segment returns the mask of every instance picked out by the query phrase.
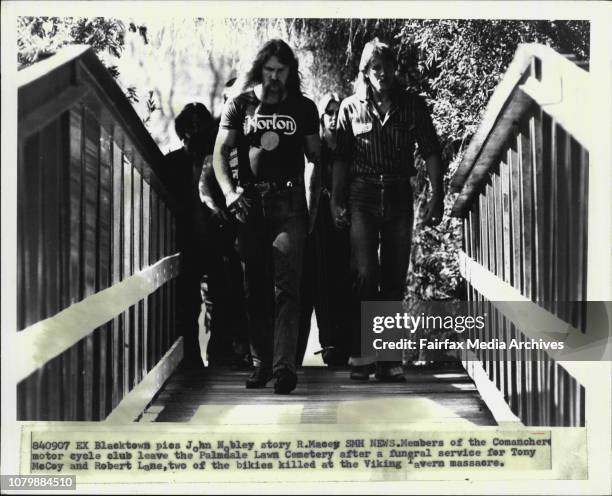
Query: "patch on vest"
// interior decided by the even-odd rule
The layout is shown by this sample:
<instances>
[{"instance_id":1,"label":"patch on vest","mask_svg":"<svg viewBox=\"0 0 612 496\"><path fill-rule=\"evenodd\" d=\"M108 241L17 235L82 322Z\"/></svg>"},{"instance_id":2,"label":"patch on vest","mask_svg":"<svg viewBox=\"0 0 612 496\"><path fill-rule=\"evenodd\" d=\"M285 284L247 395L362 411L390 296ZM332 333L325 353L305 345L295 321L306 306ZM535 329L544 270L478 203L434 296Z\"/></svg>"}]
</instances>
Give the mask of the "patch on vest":
<instances>
[{"instance_id":1,"label":"patch on vest","mask_svg":"<svg viewBox=\"0 0 612 496\"><path fill-rule=\"evenodd\" d=\"M371 122L363 122L365 123L353 121L351 122L352 126L353 134L356 136L362 134L364 134L371 131L373 126Z\"/></svg>"}]
</instances>

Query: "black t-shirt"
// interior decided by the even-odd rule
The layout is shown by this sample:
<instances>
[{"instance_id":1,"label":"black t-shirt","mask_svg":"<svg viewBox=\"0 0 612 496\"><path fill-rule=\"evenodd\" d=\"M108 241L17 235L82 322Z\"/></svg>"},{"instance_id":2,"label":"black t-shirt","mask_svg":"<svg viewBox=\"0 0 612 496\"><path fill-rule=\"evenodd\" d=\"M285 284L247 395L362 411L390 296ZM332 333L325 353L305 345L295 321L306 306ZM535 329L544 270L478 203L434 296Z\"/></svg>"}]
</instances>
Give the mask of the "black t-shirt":
<instances>
[{"instance_id":1,"label":"black t-shirt","mask_svg":"<svg viewBox=\"0 0 612 496\"><path fill-rule=\"evenodd\" d=\"M304 175L304 137L318 133L319 126L317 109L314 102L302 95L290 96L278 104L265 104L258 99L252 89L234 98L226 104L220 125L221 129L238 130L239 176L242 183L254 181L281 181Z\"/></svg>"}]
</instances>

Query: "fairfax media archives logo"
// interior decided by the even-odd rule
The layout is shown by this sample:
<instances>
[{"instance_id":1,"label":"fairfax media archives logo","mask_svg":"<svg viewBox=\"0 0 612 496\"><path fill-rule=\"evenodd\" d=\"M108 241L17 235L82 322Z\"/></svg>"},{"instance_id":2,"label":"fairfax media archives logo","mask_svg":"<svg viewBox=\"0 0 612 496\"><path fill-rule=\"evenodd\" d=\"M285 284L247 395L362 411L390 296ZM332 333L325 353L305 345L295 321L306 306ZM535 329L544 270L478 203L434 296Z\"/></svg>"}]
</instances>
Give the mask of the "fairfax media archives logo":
<instances>
[{"instance_id":1,"label":"fairfax media archives logo","mask_svg":"<svg viewBox=\"0 0 612 496\"><path fill-rule=\"evenodd\" d=\"M247 115L244 124L244 134L255 133L263 131L260 142L263 149L269 151L275 149L280 142L279 133L288 136L295 134L297 127L295 120L290 115L274 114L272 115L257 115L251 116Z\"/></svg>"}]
</instances>

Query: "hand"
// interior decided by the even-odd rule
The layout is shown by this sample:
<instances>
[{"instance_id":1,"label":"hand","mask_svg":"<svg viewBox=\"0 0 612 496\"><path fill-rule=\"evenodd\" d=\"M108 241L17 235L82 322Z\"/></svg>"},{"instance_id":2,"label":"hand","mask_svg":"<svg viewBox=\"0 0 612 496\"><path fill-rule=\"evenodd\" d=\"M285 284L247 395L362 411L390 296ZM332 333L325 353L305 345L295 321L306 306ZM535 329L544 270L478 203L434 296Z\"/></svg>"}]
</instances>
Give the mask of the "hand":
<instances>
[{"instance_id":1,"label":"hand","mask_svg":"<svg viewBox=\"0 0 612 496\"><path fill-rule=\"evenodd\" d=\"M225 209L220 208L216 206L212 206L214 207L211 207L211 218L215 220L219 225L223 225L224 223L228 223L230 220L230 218L226 212Z\"/></svg>"},{"instance_id":2,"label":"hand","mask_svg":"<svg viewBox=\"0 0 612 496\"><path fill-rule=\"evenodd\" d=\"M248 212L251 206L251 200L243 196L244 191L241 187L237 187L235 191L231 191L226 194L226 204L229 210L241 223L245 223Z\"/></svg>"},{"instance_id":3,"label":"hand","mask_svg":"<svg viewBox=\"0 0 612 496\"><path fill-rule=\"evenodd\" d=\"M344 229L350 227L350 222L347 210L345 206L338 203L333 197L330 200L330 207L332 218L334 224L337 229Z\"/></svg>"},{"instance_id":4,"label":"hand","mask_svg":"<svg viewBox=\"0 0 612 496\"><path fill-rule=\"evenodd\" d=\"M438 194L434 194L427 204L424 210L423 219L423 224L427 226L432 227L437 225L441 222L443 215L444 209L443 196Z\"/></svg>"}]
</instances>

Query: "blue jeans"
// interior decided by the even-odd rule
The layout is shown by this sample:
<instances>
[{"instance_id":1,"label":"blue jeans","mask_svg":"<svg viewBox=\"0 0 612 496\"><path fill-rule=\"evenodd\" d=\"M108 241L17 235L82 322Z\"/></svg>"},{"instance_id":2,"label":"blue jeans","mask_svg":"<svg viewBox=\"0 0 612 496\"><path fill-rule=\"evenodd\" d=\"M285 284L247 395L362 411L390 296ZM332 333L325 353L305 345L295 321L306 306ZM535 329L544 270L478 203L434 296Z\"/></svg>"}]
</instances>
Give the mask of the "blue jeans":
<instances>
[{"instance_id":1,"label":"blue jeans","mask_svg":"<svg viewBox=\"0 0 612 496\"><path fill-rule=\"evenodd\" d=\"M294 187L261 194L251 189L245 189L245 196L253 200L248 216L239 234L241 256L245 264L245 284L247 307L250 324L249 328L251 349L254 360L263 367L271 367L274 372L286 368L295 373L296 368L296 356L300 311L300 289L304 243L308 227L308 215L303 184Z\"/></svg>"},{"instance_id":2,"label":"blue jeans","mask_svg":"<svg viewBox=\"0 0 612 496\"><path fill-rule=\"evenodd\" d=\"M350 184L348 205L351 219L350 233L351 255L351 269L353 277L352 296L353 303L351 357L360 357L360 313L361 301L401 301L404 295L407 271L409 263L413 222L413 201L409 178L391 178L376 176L360 176L353 179Z\"/></svg>"}]
</instances>

